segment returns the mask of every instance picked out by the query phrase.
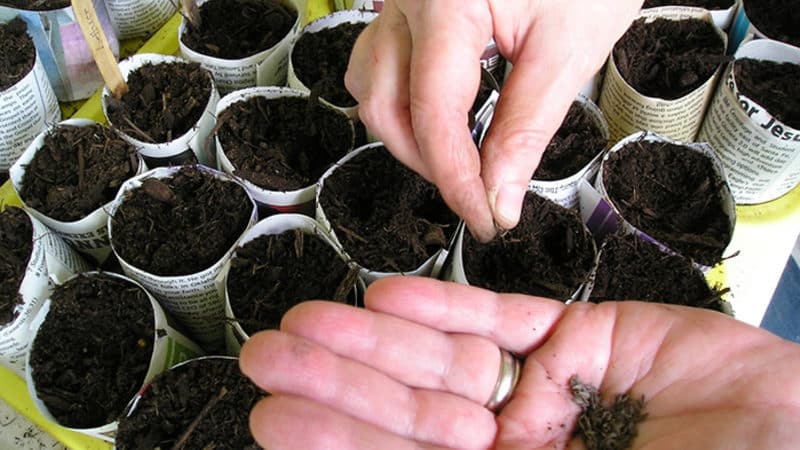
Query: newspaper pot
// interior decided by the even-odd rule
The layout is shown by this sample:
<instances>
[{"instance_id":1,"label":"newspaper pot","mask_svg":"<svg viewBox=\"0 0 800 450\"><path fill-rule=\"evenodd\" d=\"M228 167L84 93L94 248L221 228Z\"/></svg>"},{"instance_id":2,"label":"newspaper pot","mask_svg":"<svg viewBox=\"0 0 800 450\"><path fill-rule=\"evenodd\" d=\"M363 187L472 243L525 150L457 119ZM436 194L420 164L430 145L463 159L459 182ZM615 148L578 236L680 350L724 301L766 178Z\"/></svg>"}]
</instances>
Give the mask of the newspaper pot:
<instances>
[{"instance_id":1,"label":"newspaper pot","mask_svg":"<svg viewBox=\"0 0 800 450\"><path fill-rule=\"evenodd\" d=\"M640 130L650 130L661 135L684 141L693 141L700 127L707 106L712 96L722 64L726 60L725 51L726 37L722 31L714 25L708 11L693 15L680 9L658 8L643 11L613 49L607 63L604 83L600 94L599 105L608 122L611 142L615 142L624 137ZM687 46L687 50L673 48L670 53L663 49L654 54L659 60L651 63L665 72L668 63L682 66L671 70L683 70L679 77L667 77L666 72L647 78L649 92L641 92L624 79L620 68L650 64L644 58L645 49L639 48L639 54L629 54L623 50L625 42L632 42L632 33L673 27L682 22L688 24L697 23L697 19L707 23L706 27L698 27L694 33L678 34L681 30L672 30L676 43ZM718 37L718 48L712 48L709 44ZM705 45L706 51L701 58L697 52ZM715 67L714 71L708 76L705 71ZM690 58L691 62L683 61L677 58ZM656 80L663 80L663 86L659 86Z\"/></svg>"},{"instance_id":2,"label":"newspaper pot","mask_svg":"<svg viewBox=\"0 0 800 450\"><path fill-rule=\"evenodd\" d=\"M603 152L608 145L609 134L608 126L602 113L592 101L579 95L561 126L543 154L542 159L529 184L529 189L567 208L578 208L578 187L581 179L592 179L598 170ZM552 164L554 168L566 165L578 158L586 161L578 170L561 177L546 177L541 175L542 169L546 169ZM587 150L594 150L594 155L587 154Z\"/></svg>"},{"instance_id":3,"label":"newspaper pot","mask_svg":"<svg viewBox=\"0 0 800 450\"><path fill-rule=\"evenodd\" d=\"M267 395L239 371L238 358L220 356L207 356L193 359L176 365L156 378L149 384L141 389L120 420L115 446L116 450L151 448L184 448L188 449L215 448L246 449L258 447L249 432L248 419L250 411L260 399Z\"/></svg>"},{"instance_id":4,"label":"newspaper pot","mask_svg":"<svg viewBox=\"0 0 800 450\"><path fill-rule=\"evenodd\" d=\"M327 299L356 306L360 295L366 289L363 282L357 275L359 269L349 264L341 250L314 219L298 214L277 214L258 222L244 235L224 274L225 279L226 344L229 354L238 354L242 345L253 333L265 329L277 329L281 317L292 307L305 300ZM280 290L275 290L275 278L281 279ZM261 306L251 308L255 302ZM311 285L307 280L316 280Z\"/></svg>"},{"instance_id":5,"label":"newspaper pot","mask_svg":"<svg viewBox=\"0 0 800 450\"><path fill-rule=\"evenodd\" d=\"M277 87L255 87L234 92L221 99L215 112L218 122L216 137L217 160L221 170L240 179L259 206L264 216L277 212L295 212L313 216L317 181L322 173L353 148L354 134L352 121L338 110L320 102L309 108L311 101L306 93L293 89Z\"/></svg>"},{"instance_id":6,"label":"newspaper pot","mask_svg":"<svg viewBox=\"0 0 800 450\"><path fill-rule=\"evenodd\" d=\"M452 249L452 254L443 272L443 279L463 284L468 284L500 292L510 292L541 296L567 301L578 298L582 285L586 282L593 267L597 251L594 240L576 211L563 207L529 190L525 197L520 223L513 229L485 244L479 242L461 228Z\"/></svg>"},{"instance_id":7,"label":"newspaper pot","mask_svg":"<svg viewBox=\"0 0 800 450\"><path fill-rule=\"evenodd\" d=\"M709 12L715 25L723 30L728 30L732 23L740 4L740 0L730 0L730 6L725 7L713 5L711 6L705 6L705 4L715 2L706 2L700 1L692 2L697 6L679 6L675 5L669 0L654 0L652 1L646 0L643 7L647 9L670 8L674 10L679 10L684 11L689 14L693 14L702 13L705 9ZM659 5L657 6L649 6L651 5Z\"/></svg>"},{"instance_id":8,"label":"newspaper pot","mask_svg":"<svg viewBox=\"0 0 800 450\"><path fill-rule=\"evenodd\" d=\"M13 163L36 136L49 123L57 122L61 117L58 102L47 78L38 53L30 36L25 33L26 24L19 19L15 18L10 21L0 25L0 35L3 36L6 52L12 52L11 41L19 42L18 46L30 52L30 66L20 73L19 79L10 86L0 87L0 173L7 172ZM0 17L2 17L2 7L0 7ZM5 71L13 67L4 67Z\"/></svg>"},{"instance_id":9,"label":"newspaper pot","mask_svg":"<svg viewBox=\"0 0 800 450\"><path fill-rule=\"evenodd\" d=\"M16 9L6 6L0 6L0 21L6 21L17 15L27 23L29 33L33 39L42 65L58 101L67 102L89 98L104 82L76 19L71 6L45 11ZM100 25L106 35L110 49L115 56L119 54L119 44L110 20L103 0L93 0L93 5L98 17Z\"/></svg>"},{"instance_id":10,"label":"newspaper pot","mask_svg":"<svg viewBox=\"0 0 800 450\"><path fill-rule=\"evenodd\" d=\"M594 186L606 205L583 208L590 211L583 213L591 230L596 224L608 221L607 215L613 214L624 228L670 251L691 259L705 272L713 265L720 262L733 234L736 218L735 206L722 164L713 149L706 143L689 144L668 139L649 132L640 132L627 137L615 145L604 157ZM633 173L623 172L624 167L636 169Z\"/></svg>"},{"instance_id":11,"label":"newspaper pot","mask_svg":"<svg viewBox=\"0 0 800 450\"><path fill-rule=\"evenodd\" d=\"M316 199L316 219L361 271L361 275L367 284L379 278L395 275L412 275L436 277L440 270L459 220L445 204L435 187L395 160L381 143L373 143L359 148L345 156L325 173L320 181Z\"/></svg>"},{"instance_id":12,"label":"newspaper pot","mask_svg":"<svg viewBox=\"0 0 800 450\"><path fill-rule=\"evenodd\" d=\"M215 123L214 111L219 98L213 77L209 71L200 68L208 77L210 86L205 106L194 125L180 135L171 139L163 139L163 142L144 142L142 135L133 135L125 131L121 131L123 137L134 145L143 157L148 167L156 167L197 162L212 167L214 163L213 148L206 148ZM125 60L121 61L119 65L123 78L127 81L132 73L147 65L166 65L180 63L188 63L188 61L178 57L156 54L143 53L134 55ZM113 98L108 88L104 87L101 99L101 106L105 117L113 127L123 130L128 129L127 124L115 123L109 114L110 103L119 101ZM163 92L153 92L154 102L162 98Z\"/></svg>"},{"instance_id":13,"label":"newspaper pot","mask_svg":"<svg viewBox=\"0 0 800 450\"><path fill-rule=\"evenodd\" d=\"M597 263L583 291L581 300L593 302L635 300L705 308L733 315L730 304L721 297L725 291L717 287L710 287L703 273L687 259L675 254L666 254L659 246L625 230L620 231L605 240L598 253Z\"/></svg>"},{"instance_id":14,"label":"newspaper pot","mask_svg":"<svg viewBox=\"0 0 800 450\"><path fill-rule=\"evenodd\" d=\"M221 51L210 54L209 49L192 48L186 42L186 36L191 30L191 26L184 15L178 30L178 39L181 55L189 60L197 62L212 73L219 90L223 95L233 91L254 86L285 85L289 48L300 27L302 15L298 6L294 0L286 0L282 3L295 14L295 19L287 32L270 47L258 50L241 57L225 56L220 55ZM198 0L201 18L205 17L201 23L201 30L213 13L205 11L218 11L226 2L233 13L243 8L243 3L232 0ZM237 23L239 33L247 24ZM264 34L269 34L272 30L264 29ZM236 30L230 30L231 35L237 34ZM252 33L258 30L249 29Z\"/></svg>"},{"instance_id":15,"label":"newspaper pot","mask_svg":"<svg viewBox=\"0 0 800 450\"><path fill-rule=\"evenodd\" d=\"M96 122L85 119L68 119L39 134L12 167L10 173L13 186L29 213L34 216L75 248L102 264L111 253L106 226L108 217L107 208L122 182L145 171L144 161L127 141L117 139L118 133ZM74 143L74 153L66 156L63 152L64 146L59 144L63 138L61 134L68 127L93 127L98 131L81 137ZM65 201L76 203L76 197L93 198L93 202L84 202L82 211L67 211ZM96 174L94 186L84 186L81 165ZM59 148L66 159L58 161L51 156L55 150L51 146ZM66 197L57 194L65 191L77 193ZM48 171L44 177L36 177L39 170ZM113 153L117 160L100 158ZM33 182L38 188L28 189Z\"/></svg>"},{"instance_id":16,"label":"newspaper pot","mask_svg":"<svg viewBox=\"0 0 800 450\"><path fill-rule=\"evenodd\" d=\"M735 200L740 204L752 204L766 202L782 196L800 182L800 129L797 124L789 124L778 118L784 115L781 110L790 107L789 98L785 98L780 92L775 92L768 98L751 99L737 87L737 68L746 62L756 64L755 60L764 61L757 64L786 63L794 65L796 73L800 64L800 48L775 41L760 39L743 44L736 53L734 62L727 68L710 107L698 137L699 141L707 142L716 150L723 162ZM787 72L786 77L787 83L793 77ZM769 82L762 77L758 82ZM770 112L763 105L769 105Z\"/></svg>"},{"instance_id":17,"label":"newspaper pot","mask_svg":"<svg viewBox=\"0 0 800 450\"><path fill-rule=\"evenodd\" d=\"M287 80L288 86L305 92L311 92L313 86L321 81L326 81L333 86L337 86L339 91L344 90L344 75L352 46L343 53L338 42L342 39L330 42L338 46L335 52L331 49L328 53L333 60L326 61L328 66L335 67L327 70L333 72L326 75L335 79L322 80L318 78L324 74L315 75L298 73L298 62L296 58L297 53L295 49L301 40L308 39L307 35L322 32L329 32L341 25L350 24L367 24L376 18L378 14L373 12L357 10L341 10L317 19L305 26L295 39L289 52L289 60ZM320 96L323 102L326 102L339 109L356 121L358 117L358 109L353 100L344 100L326 99L324 91Z\"/></svg>"},{"instance_id":18,"label":"newspaper pot","mask_svg":"<svg viewBox=\"0 0 800 450\"><path fill-rule=\"evenodd\" d=\"M56 287L37 315L33 325L35 336L27 357L25 377L31 399L45 418L69 429L112 442L118 418L139 389L158 374L176 363L202 354L200 348L172 327L164 312L155 300L142 286L123 276L109 272L89 272L76 276ZM56 372L59 365L64 373Z\"/></svg>"},{"instance_id":19,"label":"newspaper pot","mask_svg":"<svg viewBox=\"0 0 800 450\"><path fill-rule=\"evenodd\" d=\"M175 317L200 344L210 349L221 349L223 345L224 323L224 297L221 284L217 279L236 246L238 239L256 220L256 206L241 183L226 174L200 165L154 169L127 181L120 189L109 210L108 232L112 248L126 275L138 281L150 291L168 312ZM142 216L126 225L127 214ZM246 207L237 203L247 203Z\"/></svg>"},{"instance_id":20,"label":"newspaper pot","mask_svg":"<svg viewBox=\"0 0 800 450\"><path fill-rule=\"evenodd\" d=\"M13 309L0 325L0 363L21 377L24 376L25 355L33 336L30 330L31 324L42 304L50 294L54 283L60 283L74 274L88 269L88 264L62 240L51 232L40 222L20 208L7 207L4 212L0 212L0 241L4 247L3 271L7 274L5 265L18 261L23 271L13 278L19 278L15 287L9 285L13 283L12 277L3 277L3 291L8 297L3 299L1 303L14 302ZM19 226L29 233L24 243L19 241Z\"/></svg>"},{"instance_id":21,"label":"newspaper pot","mask_svg":"<svg viewBox=\"0 0 800 450\"><path fill-rule=\"evenodd\" d=\"M178 10L179 2L174 2L170 0L104 0L108 10L109 17L117 36L121 40L140 38L146 39L163 26Z\"/></svg>"},{"instance_id":22,"label":"newspaper pot","mask_svg":"<svg viewBox=\"0 0 800 450\"><path fill-rule=\"evenodd\" d=\"M744 43L757 39L774 39L800 48L800 34L797 27L796 5L792 2L761 0L741 0L741 4L738 10L732 27L730 31L730 39L729 52L734 53Z\"/></svg>"}]
</instances>

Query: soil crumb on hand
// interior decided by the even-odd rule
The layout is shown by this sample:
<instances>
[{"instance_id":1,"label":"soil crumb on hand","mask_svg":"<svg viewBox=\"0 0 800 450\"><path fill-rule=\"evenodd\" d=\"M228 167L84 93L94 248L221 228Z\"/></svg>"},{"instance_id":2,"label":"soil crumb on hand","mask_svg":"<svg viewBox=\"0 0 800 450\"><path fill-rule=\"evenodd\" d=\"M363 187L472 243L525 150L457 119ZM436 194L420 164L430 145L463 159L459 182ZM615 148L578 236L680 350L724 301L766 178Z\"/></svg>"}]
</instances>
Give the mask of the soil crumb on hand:
<instances>
[{"instance_id":1,"label":"soil crumb on hand","mask_svg":"<svg viewBox=\"0 0 800 450\"><path fill-rule=\"evenodd\" d=\"M602 405L598 389L593 386L581 383L577 376L573 375L569 381L574 402L581 407L582 411L572 436L582 438L587 450L624 450L630 448L633 441L637 434L637 425L647 417L644 408L644 397L638 398L633 398L627 393L617 395L612 405L608 406Z\"/></svg>"}]
</instances>

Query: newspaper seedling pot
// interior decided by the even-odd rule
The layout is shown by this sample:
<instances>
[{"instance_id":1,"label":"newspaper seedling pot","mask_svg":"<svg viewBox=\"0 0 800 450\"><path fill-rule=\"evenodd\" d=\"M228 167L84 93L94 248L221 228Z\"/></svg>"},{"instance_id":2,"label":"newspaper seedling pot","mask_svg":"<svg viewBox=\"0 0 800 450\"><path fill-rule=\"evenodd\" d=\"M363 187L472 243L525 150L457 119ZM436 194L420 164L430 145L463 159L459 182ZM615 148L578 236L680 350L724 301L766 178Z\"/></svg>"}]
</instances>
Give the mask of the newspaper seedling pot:
<instances>
[{"instance_id":1,"label":"newspaper seedling pot","mask_svg":"<svg viewBox=\"0 0 800 450\"><path fill-rule=\"evenodd\" d=\"M184 17L178 30L178 39L181 53L185 58L199 63L213 74L218 88L223 95L241 89L256 86L285 85L289 48L300 27L302 15L298 13L300 6L296 1L274 1L250 2L239 0L203 0L198 3L201 22L199 27L195 27Z\"/></svg>"},{"instance_id":2,"label":"newspaper seedling pot","mask_svg":"<svg viewBox=\"0 0 800 450\"><path fill-rule=\"evenodd\" d=\"M317 181L327 169L353 148L354 135L353 124L345 114L308 96L300 91L288 88L270 87L256 87L237 91L226 96L219 102L216 112L218 120L216 136L217 159L222 170L240 179L257 202L264 216L276 212L295 212L313 215Z\"/></svg>"},{"instance_id":3,"label":"newspaper seedling pot","mask_svg":"<svg viewBox=\"0 0 800 450\"><path fill-rule=\"evenodd\" d=\"M53 285L59 283L76 273L88 270L88 264L62 240L51 232L47 227L20 208L8 207L0 214L0 245L3 255L0 262L0 363L13 371L20 377L24 376L25 356L33 336L31 325L39 309L50 294Z\"/></svg>"},{"instance_id":4,"label":"newspaper seedling pot","mask_svg":"<svg viewBox=\"0 0 800 450\"><path fill-rule=\"evenodd\" d=\"M200 348L171 327L162 309L151 295L140 285L120 275L111 273L89 272L74 277L57 287L40 311L34 323L35 337L27 357L26 380L31 398L45 418L73 430L112 442L119 417L141 387L159 373L176 363L201 354Z\"/></svg>"},{"instance_id":5,"label":"newspaper seedling pot","mask_svg":"<svg viewBox=\"0 0 800 450\"><path fill-rule=\"evenodd\" d=\"M514 228L484 244L477 241L461 227L458 237L453 246L452 255L443 272L443 279L497 291L541 296L567 301L577 298L593 267L597 250L594 240L576 212L561 206L529 190L524 200L520 223Z\"/></svg>"},{"instance_id":6,"label":"newspaper seedling pot","mask_svg":"<svg viewBox=\"0 0 800 450\"><path fill-rule=\"evenodd\" d=\"M619 142L606 154L598 174L595 187L617 216L621 217L623 226L699 264L704 271L721 261L731 239L736 219L735 206L722 164L712 148L706 144L689 144L671 140L651 133L642 132L630 136ZM590 221L600 220L593 217Z\"/></svg>"},{"instance_id":7,"label":"newspaper seedling pot","mask_svg":"<svg viewBox=\"0 0 800 450\"><path fill-rule=\"evenodd\" d=\"M0 174L6 174L13 163L28 146L33 139L49 124L60 120L61 115L57 99L47 78L33 40L26 32L27 24L17 17L7 22L0 24L0 37L5 48L0 59L0 111ZM2 16L2 7L0 7L0 19Z\"/></svg>"},{"instance_id":8,"label":"newspaper seedling pot","mask_svg":"<svg viewBox=\"0 0 800 450\"><path fill-rule=\"evenodd\" d=\"M757 39L771 39L789 44L800 48L800 31L797 26L798 20L796 3L779 0L741 0L741 6L738 10L731 32L730 53L734 53L744 43Z\"/></svg>"},{"instance_id":9,"label":"newspaper seedling pot","mask_svg":"<svg viewBox=\"0 0 800 450\"><path fill-rule=\"evenodd\" d=\"M435 187L398 162L380 142L360 147L347 155L322 176L317 194L316 219L352 261L360 267L361 274L367 284L378 278L399 274L435 277L438 273L456 229L458 218L446 205Z\"/></svg>"},{"instance_id":10,"label":"newspaper seedling pot","mask_svg":"<svg viewBox=\"0 0 800 450\"><path fill-rule=\"evenodd\" d=\"M213 148L207 148L209 138L215 123L214 111L219 98L213 76L199 65L177 57L155 54L137 54L119 63L120 71L130 90L118 100L105 87L101 99L103 113L111 125L122 133L123 137L135 146L150 168L171 165L189 164L197 162L209 166L214 166Z\"/></svg>"},{"instance_id":11,"label":"newspaper seedling pot","mask_svg":"<svg viewBox=\"0 0 800 450\"><path fill-rule=\"evenodd\" d=\"M659 8L643 11L613 48L607 65L606 74L600 96L599 105L608 122L611 142L616 142L626 136L642 130L649 130L664 136L683 141L693 141L700 127L707 106L713 94L718 75L727 58L725 54L726 36L713 22L707 11L694 15L680 9Z\"/></svg>"},{"instance_id":12,"label":"newspaper seedling pot","mask_svg":"<svg viewBox=\"0 0 800 450\"><path fill-rule=\"evenodd\" d=\"M108 217L107 208L124 181L145 171L144 163L134 147L120 136L116 131L96 122L85 119L68 119L39 134L13 166L10 173L13 186L28 211L76 249L102 264L111 253L106 224Z\"/></svg>"},{"instance_id":13,"label":"newspaper seedling pot","mask_svg":"<svg viewBox=\"0 0 800 450\"><path fill-rule=\"evenodd\" d=\"M136 38L148 38L165 24L178 10L178 3L170 0L103 0L107 8L109 17L117 37L121 40L126 40Z\"/></svg>"},{"instance_id":14,"label":"newspaper seedling pot","mask_svg":"<svg viewBox=\"0 0 800 450\"><path fill-rule=\"evenodd\" d=\"M560 127L546 149L529 185L530 190L567 208L576 208L578 204L578 187L581 179L592 179L598 170L603 152L607 147L609 138L608 126L602 113L594 103L580 95L573 103Z\"/></svg>"},{"instance_id":15,"label":"newspaper seedling pot","mask_svg":"<svg viewBox=\"0 0 800 450\"><path fill-rule=\"evenodd\" d=\"M287 82L288 86L305 92L315 92L323 100L340 109L355 121L358 117L357 104L344 86L344 77L352 48L359 34L378 14L373 12L350 10L342 10L320 18L310 23L299 33L290 50Z\"/></svg>"},{"instance_id":16,"label":"newspaper seedling pot","mask_svg":"<svg viewBox=\"0 0 800 450\"><path fill-rule=\"evenodd\" d=\"M674 10L678 8L692 14L705 10L709 11L715 25L723 30L728 30L732 24L741 0L645 0L643 8L647 9L663 7L671 8Z\"/></svg>"},{"instance_id":17,"label":"newspaper seedling pot","mask_svg":"<svg viewBox=\"0 0 800 450\"><path fill-rule=\"evenodd\" d=\"M76 20L75 12L68 1L60 4L54 1L56 9L45 10L19 9L0 5L0 22L18 16L27 23L29 33L33 39L42 65L52 88L59 102L68 102L88 98L104 83L88 45ZM104 0L91 0L98 19L99 27L104 31L110 51L113 55L119 55L119 44L107 12Z\"/></svg>"},{"instance_id":18,"label":"newspaper seedling pot","mask_svg":"<svg viewBox=\"0 0 800 450\"><path fill-rule=\"evenodd\" d=\"M175 318L185 327L192 337L208 349L221 349L223 345L224 321L224 303L222 287L217 279L240 238L256 220L256 206L241 183L226 174L200 165L154 169L130 180L122 186L109 211L108 232L112 248L120 263L125 274L143 284Z\"/></svg>"},{"instance_id":19,"label":"newspaper seedling pot","mask_svg":"<svg viewBox=\"0 0 800 450\"><path fill-rule=\"evenodd\" d=\"M116 450L130 450L146 448L176 448L197 449L220 448L241 449L258 448L247 424L250 411L266 394L239 371L238 358L215 356L194 359L177 365L162 374L141 390L129 407L120 423L115 445Z\"/></svg>"},{"instance_id":20,"label":"newspaper seedling pot","mask_svg":"<svg viewBox=\"0 0 800 450\"><path fill-rule=\"evenodd\" d=\"M598 262L582 294L582 299L593 302L635 300L696 307L714 310L732 315L730 304L721 298L726 291L716 287L710 287L703 273L687 259L675 254L667 254L657 245L647 241L635 234L623 231L607 237L598 254Z\"/></svg>"},{"instance_id":21,"label":"newspaper seedling pot","mask_svg":"<svg viewBox=\"0 0 800 450\"><path fill-rule=\"evenodd\" d=\"M358 276L358 268L349 264L341 250L314 219L299 214L278 214L267 218L254 225L242 238L230 262L225 281L227 329L226 334L226 344L230 354L238 354L242 343L257 331L278 328L282 317L290 308L303 301L325 299L356 306L359 296L364 290L364 283Z\"/></svg>"},{"instance_id":22,"label":"newspaper seedling pot","mask_svg":"<svg viewBox=\"0 0 800 450\"><path fill-rule=\"evenodd\" d=\"M760 39L743 44L736 53L734 61L725 71L700 132L698 140L709 143L718 153L723 162L737 204L757 204L775 199L790 191L800 180L800 89L796 86L800 71L800 48L768 39Z\"/></svg>"}]
</instances>

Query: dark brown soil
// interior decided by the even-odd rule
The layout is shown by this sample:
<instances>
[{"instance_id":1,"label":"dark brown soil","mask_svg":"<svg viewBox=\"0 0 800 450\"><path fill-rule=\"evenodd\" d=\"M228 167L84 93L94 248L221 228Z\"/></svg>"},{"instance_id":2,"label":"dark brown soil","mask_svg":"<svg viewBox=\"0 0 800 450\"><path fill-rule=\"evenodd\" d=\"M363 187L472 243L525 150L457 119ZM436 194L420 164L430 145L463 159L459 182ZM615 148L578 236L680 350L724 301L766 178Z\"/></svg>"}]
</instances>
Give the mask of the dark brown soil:
<instances>
[{"instance_id":1,"label":"dark brown soil","mask_svg":"<svg viewBox=\"0 0 800 450\"><path fill-rule=\"evenodd\" d=\"M191 129L199 120L207 105L211 94L211 77L198 63L176 62L175 63L145 64L130 73L127 80L129 91L118 100L112 96L106 96L108 119L113 126L130 136L146 143L165 143L181 136Z\"/></svg>"},{"instance_id":2,"label":"dark brown soil","mask_svg":"<svg viewBox=\"0 0 800 450\"><path fill-rule=\"evenodd\" d=\"M41 147L26 168L21 184L20 196L28 206L54 219L67 222L79 220L112 200L121 184L136 173L139 163L135 148L111 129L101 124L79 126L60 125L48 132Z\"/></svg>"},{"instance_id":3,"label":"dark brown soil","mask_svg":"<svg viewBox=\"0 0 800 450\"><path fill-rule=\"evenodd\" d=\"M208 268L220 259L233 245L247 227L252 209L252 205L244 189L236 183L220 180L199 166L186 166L169 178L149 178L143 182L142 187L127 192L124 200L111 219L113 228L112 245L121 258L130 264L149 273L162 276L189 275Z\"/></svg>"},{"instance_id":4,"label":"dark brown soil","mask_svg":"<svg viewBox=\"0 0 800 450\"><path fill-rule=\"evenodd\" d=\"M713 25L698 19L688 19L676 21L660 18L646 24L643 17L634 22L613 48L613 57L621 76L638 92L642 95L670 100L679 98L691 92L707 81L715 72L720 65L728 60L723 39L717 34Z\"/></svg>"},{"instance_id":5,"label":"dark brown soil","mask_svg":"<svg viewBox=\"0 0 800 450\"><path fill-rule=\"evenodd\" d=\"M230 59L241 59L267 50L275 45L286 36L297 19L297 12L287 7L277 0L210 0L199 7L201 23L199 29L194 27L188 21L185 33L181 37L182 43L200 53L219 58Z\"/></svg>"},{"instance_id":6,"label":"dark brown soil","mask_svg":"<svg viewBox=\"0 0 800 450\"><path fill-rule=\"evenodd\" d=\"M32 249L32 225L30 219L22 209L15 207L8 207L0 213L0 263L0 328L17 318L19 311L14 311L23 299L19 294L19 287L24 277Z\"/></svg>"},{"instance_id":7,"label":"dark brown soil","mask_svg":"<svg viewBox=\"0 0 800 450\"><path fill-rule=\"evenodd\" d=\"M355 299L352 295L358 273L357 269L350 269L333 248L315 235L295 230L276 235L259 236L236 250L236 257L232 259L227 282L227 290L234 316L249 336L263 329L277 329L283 316L290 308L303 301L317 299L332 300L342 303Z\"/></svg>"},{"instance_id":8,"label":"dark brown soil","mask_svg":"<svg viewBox=\"0 0 800 450\"><path fill-rule=\"evenodd\" d=\"M236 175L266 189L282 191L297 190L314 184L329 167L353 148L354 133L350 118L312 99L293 97L270 99L258 96L232 104L219 117L221 125L217 134L227 156L236 169Z\"/></svg>"},{"instance_id":9,"label":"dark brown soil","mask_svg":"<svg viewBox=\"0 0 800 450\"><path fill-rule=\"evenodd\" d=\"M643 8L649 8L674 5L699 7L711 10L725 10L733 6L736 0L645 0L644 3Z\"/></svg>"},{"instance_id":10,"label":"dark brown soil","mask_svg":"<svg viewBox=\"0 0 800 450\"><path fill-rule=\"evenodd\" d=\"M154 320L151 304L145 292L131 283L104 275L80 276L56 288L51 297L52 302L49 313L36 335L30 357L32 375L39 396L51 413L62 425L79 428L95 427L115 421L141 386L149 366L153 348Z\"/></svg>"},{"instance_id":11,"label":"dark brown soil","mask_svg":"<svg viewBox=\"0 0 800 450\"><path fill-rule=\"evenodd\" d=\"M436 187L402 165L383 146L364 151L340 167L326 179L320 194L320 203L346 253L361 266L373 271L384 272L409 272L416 269L436 252L449 244L459 219L445 204Z\"/></svg>"},{"instance_id":12,"label":"dark brown soil","mask_svg":"<svg viewBox=\"0 0 800 450\"><path fill-rule=\"evenodd\" d=\"M498 292L518 293L541 296L563 300L569 299L586 280L594 264L596 251L592 237L575 211L567 209L529 191L525 196L520 222L516 227L498 236L487 244L480 243L465 231L462 247L462 257L465 275L470 284Z\"/></svg>"},{"instance_id":13,"label":"dark brown soil","mask_svg":"<svg viewBox=\"0 0 800 450\"><path fill-rule=\"evenodd\" d=\"M5 24L0 24L0 40L3 44L0 48L0 91L6 90L21 80L32 70L36 58L35 47L32 39L27 33L27 25L22 19L16 17Z\"/></svg>"},{"instance_id":14,"label":"dark brown soil","mask_svg":"<svg viewBox=\"0 0 800 450\"><path fill-rule=\"evenodd\" d=\"M582 409L573 435L583 440L587 450L628 450L638 433L637 425L646 418L647 414L644 409L645 402L644 397L636 398L631 397L629 393L619 394L615 397L613 404L604 407L599 391L596 387L581 383L577 376L573 375L569 381L574 402Z\"/></svg>"},{"instance_id":15,"label":"dark brown soil","mask_svg":"<svg viewBox=\"0 0 800 450\"><path fill-rule=\"evenodd\" d=\"M304 33L296 42L292 51L292 63L297 78L307 87L312 90L319 90L319 96L333 104L342 107L356 106L357 102L347 90L344 85L344 78L352 49L356 40L367 24L363 23L345 23L313 33Z\"/></svg>"},{"instance_id":16,"label":"dark brown soil","mask_svg":"<svg viewBox=\"0 0 800 450\"><path fill-rule=\"evenodd\" d=\"M700 271L692 265L690 261L682 257L665 253L655 245L639 238L632 234L615 234L607 238L601 251L593 290L590 296L590 301L597 302L612 300L637 300L705 308L723 312L720 291L711 289Z\"/></svg>"},{"instance_id":17,"label":"dark brown soil","mask_svg":"<svg viewBox=\"0 0 800 450\"><path fill-rule=\"evenodd\" d=\"M602 131L588 111L583 108L579 102L574 101L560 127L549 143L536 170L533 175L533 180L557 180L566 178L575 174L595 157L602 152L609 140L604 137Z\"/></svg>"},{"instance_id":18,"label":"dark brown soil","mask_svg":"<svg viewBox=\"0 0 800 450\"><path fill-rule=\"evenodd\" d=\"M733 65L736 85L740 92L762 106L778 120L795 129L800 129L800 86L797 82L800 78L800 65L796 64L743 58L735 61Z\"/></svg>"},{"instance_id":19,"label":"dark brown soil","mask_svg":"<svg viewBox=\"0 0 800 450\"><path fill-rule=\"evenodd\" d=\"M12 8L35 11L49 11L64 8L70 6L70 0L1 0L0 5L7 6Z\"/></svg>"},{"instance_id":20,"label":"dark brown soil","mask_svg":"<svg viewBox=\"0 0 800 450\"><path fill-rule=\"evenodd\" d=\"M731 238L729 216L724 212L721 194L723 183L714 172L711 160L702 154L679 145L657 142L638 141L630 143L617 152L611 153L604 166L603 181L609 196L624 218L638 229L683 255L705 265L713 265L721 260L723 252Z\"/></svg>"},{"instance_id":21,"label":"dark brown soil","mask_svg":"<svg viewBox=\"0 0 800 450\"><path fill-rule=\"evenodd\" d=\"M266 395L244 376L238 368L238 359L198 359L176 367L156 377L143 395L132 414L120 420L115 443L117 450L137 449L254 449L259 448L250 433L248 419L250 411L257 401Z\"/></svg>"},{"instance_id":22,"label":"dark brown soil","mask_svg":"<svg viewBox=\"0 0 800 450\"><path fill-rule=\"evenodd\" d=\"M743 0L743 5L748 18L753 25L761 32L765 35L773 39L788 43L795 46L800 46L800 11L800 1L796 0Z\"/></svg>"}]
</instances>

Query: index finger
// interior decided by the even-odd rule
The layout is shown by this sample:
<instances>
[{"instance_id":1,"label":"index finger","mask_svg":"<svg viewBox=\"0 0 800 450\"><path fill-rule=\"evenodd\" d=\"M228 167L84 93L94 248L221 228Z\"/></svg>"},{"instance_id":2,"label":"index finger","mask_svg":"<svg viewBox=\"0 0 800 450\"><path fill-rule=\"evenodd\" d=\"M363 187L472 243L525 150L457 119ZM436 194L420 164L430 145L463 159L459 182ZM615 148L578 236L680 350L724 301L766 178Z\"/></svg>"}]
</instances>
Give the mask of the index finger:
<instances>
[{"instance_id":1,"label":"index finger","mask_svg":"<svg viewBox=\"0 0 800 450\"><path fill-rule=\"evenodd\" d=\"M468 113L480 81L480 57L491 36L491 14L485 2L467 2L452 0L438 0L434 2L405 2L401 6L407 18L413 41L411 60L410 107L414 133L423 160L433 180L450 208L465 220L471 232L482 241L490 240L496 232L481 176L480 158L468 129Z\"/></svg>"}]
</instances>

